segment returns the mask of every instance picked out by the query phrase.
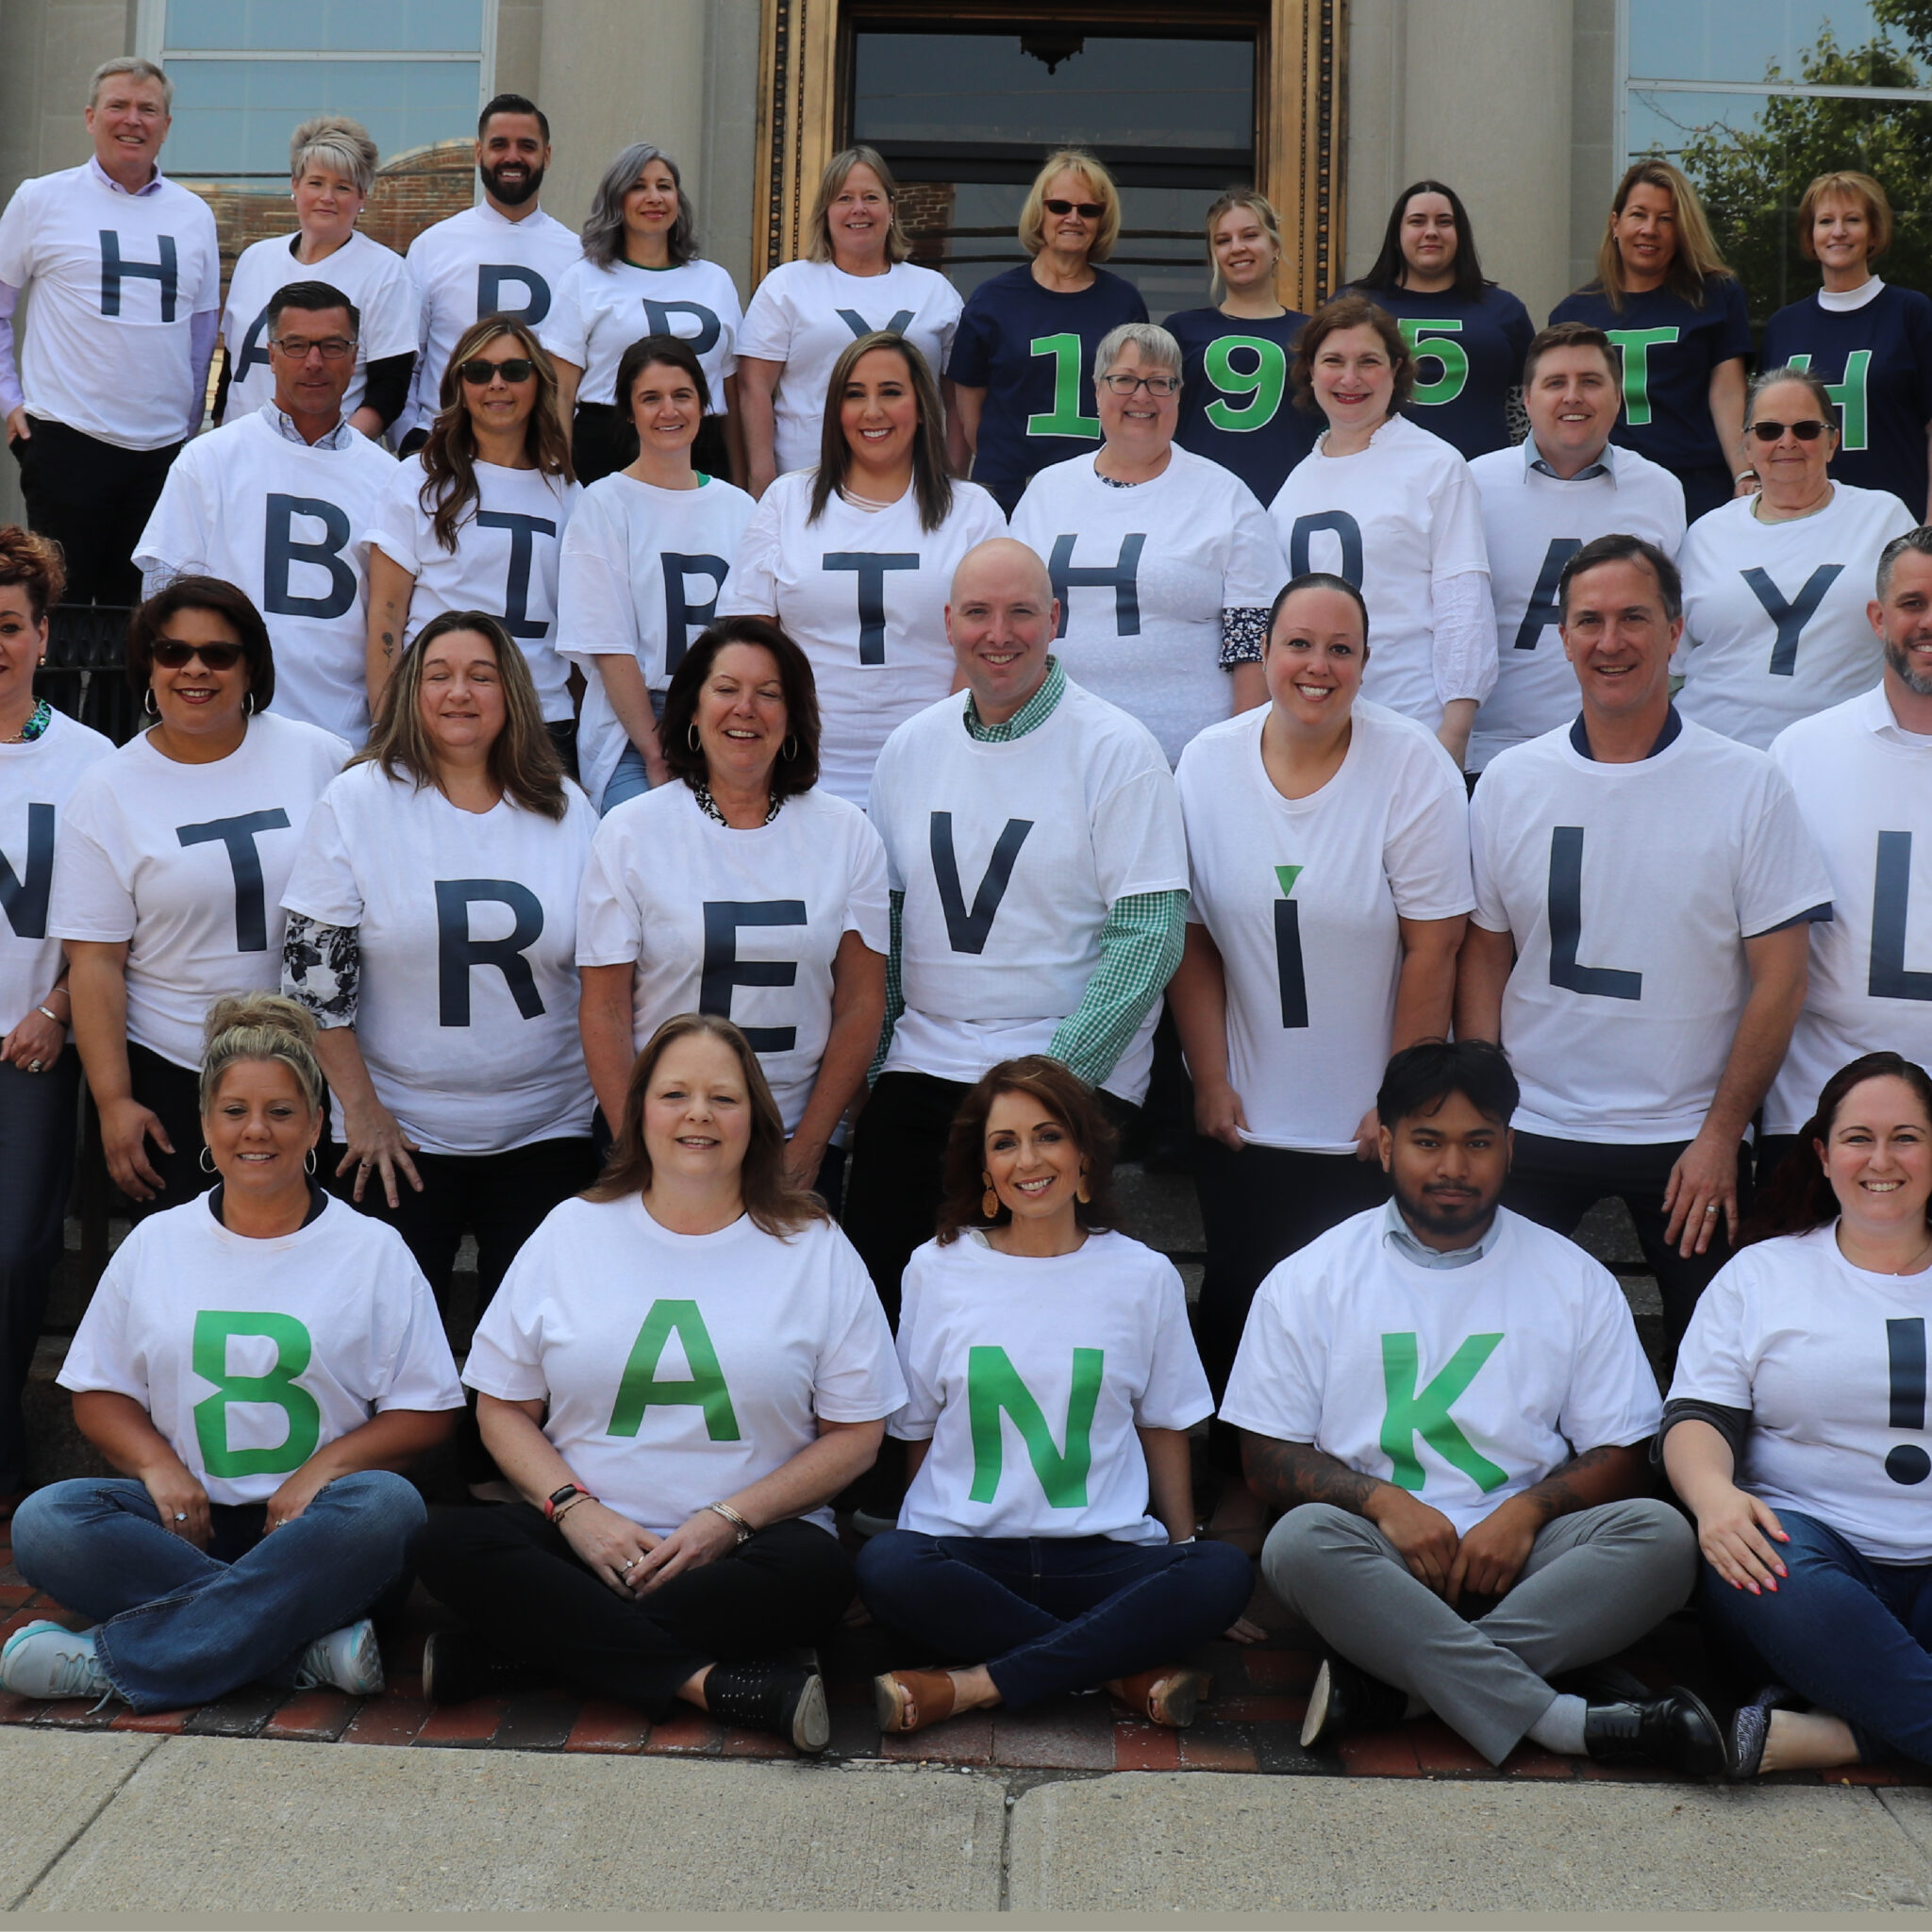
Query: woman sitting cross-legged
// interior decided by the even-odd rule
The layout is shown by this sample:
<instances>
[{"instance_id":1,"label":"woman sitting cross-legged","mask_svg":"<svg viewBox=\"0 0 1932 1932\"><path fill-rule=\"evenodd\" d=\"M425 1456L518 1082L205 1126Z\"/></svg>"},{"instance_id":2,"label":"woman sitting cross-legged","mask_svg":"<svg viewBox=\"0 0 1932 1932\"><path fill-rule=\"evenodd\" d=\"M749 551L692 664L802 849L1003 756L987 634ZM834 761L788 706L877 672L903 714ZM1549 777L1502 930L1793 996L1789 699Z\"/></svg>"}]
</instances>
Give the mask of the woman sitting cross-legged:
<instances>
[{"instance_id":1,"label":"woman sitting cross-legged","mask_svg":"<svg viewBox=\"0 0 1932 1932\"><path fill-rule=\"evenodd\" d=\"M871 1539L858 1556L859 1588L868 1608L908 1639L961 1668L896 1670L874 1680L881 1730L908 1733L975 1707L1025 1704L1103 1684L1156 1724L1187 1725L1208 1684L1177 1659L1237 1624L1253 1586L1249 1560L1226 1543L1194 1541L1187 1430L1212 1411L1208 1386L1190 1334L1181 1278L1167 1258L1109 1228L1113 1133L1088 1089L1055 1059L1032 1055L993 1067L966 1096L950 1134L940 1232L907 1266L897 1345L910 1398L889 1426L908 1442L911 1478L897 1528Z\"/></svg>"},{"instance_id":2,"label":"woman sitting cross-legged","mask_svg":"<svg viewBox=\"0 0 1932 1932\"><path fill-rule=\"evenodd\" d=\"M818 1201L786 1180L783 1125L755 1054L729 1021L691 1012L665 1021L636 1059L606 1174L587 1194L558 1206L525 1246L476 1331L465 1376L478 1391L483 1442L526 1501L440 1515L415 1552L424 1581L468 1628L431 1636L423 1669L428 1697L459 1702L515 1674L508 1658L534 1656L587 1691L637 1703L660 1718L681 1698L728 1724L775 1732L802 1750L823 1750L830 1733L820 1675L785 1658L833 1625L853 1596L852 1564L835 1537L829 1501L873 1464L888 1417L905 1399L884 1315L862 1263Z\"/></svg>"},{"instance_id":3,"label":"woman sitting cross-legged","mask_svg":"<svg viewBox=\"0 0 1932 1932\"><path fill-rule=\"evenodd\" d=\"M323 1123L324 1084L307 1011L274 994L220 998L209 1010L201 1073L202 1128L218 1184L208 1194L143 1219L115 1254L83 1319L58 1380L73 1391L76 1425L124 1477L58 1482L31 1495L13 1517L14 1560L30 1584L94 1623L78 1636L44 1620L25 1625L0 1650L0 1684L20 1695L47 1698L120 1696L141 1713L202 1704L249 1681L373 1694L384 1682L370 1610L405 1579L408 1541L425 1518L418 1491L395 1471L449 1436L462 1395L429 1290L398 1235L317 1188L308 1170Z\"/></svg>"}]
</instances>

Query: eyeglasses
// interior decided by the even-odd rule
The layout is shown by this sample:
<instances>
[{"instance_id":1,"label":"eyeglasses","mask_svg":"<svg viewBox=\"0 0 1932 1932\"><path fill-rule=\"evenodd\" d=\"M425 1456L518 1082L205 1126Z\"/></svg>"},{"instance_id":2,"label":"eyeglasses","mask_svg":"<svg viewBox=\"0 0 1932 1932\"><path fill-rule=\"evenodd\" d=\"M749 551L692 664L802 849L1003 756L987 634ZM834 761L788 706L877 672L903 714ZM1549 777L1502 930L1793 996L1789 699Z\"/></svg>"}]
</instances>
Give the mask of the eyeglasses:
<instances>
[{"instance_id":1,"label":"eyeglasses","mask_svg":"<svg viewBox=\"0 0 1932 1932\"><path fill-rule=\"evenodd\" d=\"M206 669L219 674L233 669L243 656L243 646L230 642L189 642L169 639L159 639L151 645L151 657L154 664L168 670L180 670L198 658Z\"/></svg>"},{"instance_id":2,"label":"eyeglasses","mask_svg":"<svg viewBox=\"0 0 1932 1932\"><path fill-rule=\"evenodd\" d=\"M1802 442L1809 443L1834 426L1823 421L1811 419L1787 425L1775 421L1758 420L1750 425L1751 431L1761 443L1773 444L1788 432Z\"/></svg>"},{"instance_id":3,"label":"eyeglasses","mask_svg":"<svg viewBox=\"0 0 1932 1932\"><path fill-rule=\"evenodd\" d=\"M1109 374L1099 378L1115 396L1129 397L1144 388L1151 396L1158 398L1174 394L1180 386L1180 378L1173 375L1137 376L1122 374Z\"/></svg>"},{"instance_id":4,"label":"eyeglasses","mask_svg":"<svg viewBox=\"0 0 1932 1932\"><path fill-rule=\"evenodd\" d=\"M299 362L307 359L311 351L319 353L325 361L333 362L341 360L353 354L358 344L352 338L335 337L314 340L292 336L272 339L272 345L285 356Z\"/></svg>"},{"instance_id":5,"label":"eyeglasses","mask_svg":"<svg viewBox=\"0 0 1932 1932\"><path fill-rule=\"evenodd\" d=\"M1059 198L1046 198L1042 204L1046 211L1054 215L1062 217L1075 212L1084 219L1096 220L1102 217L1105 211L1103 204L1091 202L1075 202Z\"/></svg>"},{"instance_id":6,"label":"eyeglasses","mask_svg":"<svg viewBox=\"0 0 1932 1932\"><path fill-rule=\"evenodd\" d=\"M462 381L472 386L486 386L499 376L507 383L519 383L529 378L536 370L532 358L518 357L495 362L480 358L470 359L458 366Z\"/></svg>"}]
</instances>

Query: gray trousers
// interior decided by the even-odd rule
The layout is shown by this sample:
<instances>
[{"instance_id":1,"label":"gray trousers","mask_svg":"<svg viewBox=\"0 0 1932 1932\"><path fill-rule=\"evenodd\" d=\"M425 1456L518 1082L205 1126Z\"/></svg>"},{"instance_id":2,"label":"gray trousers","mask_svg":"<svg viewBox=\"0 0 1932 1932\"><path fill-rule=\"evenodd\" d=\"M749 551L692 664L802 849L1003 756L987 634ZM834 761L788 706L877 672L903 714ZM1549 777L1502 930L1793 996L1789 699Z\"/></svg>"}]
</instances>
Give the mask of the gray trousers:
<instances>
[{"instance_id":1,"label":"gray trousers","mask_svg":"<svg viewBox=\"0 0 1932 1932\"><path fill-rule=\"evenodd\" d=\"M1633 1499L1559 1516L1541 1530L1516 1584L1487 1614L1470 1622L1413 1574L1389 1539L1367 1519L1326 1504L1302 1504L1278 1522L1261 1551L1261 1569L1274 1592L1334 1650L1368 1674L1420 1699L1492 1763L1500 1763L1555 1700L1547 1677L1620 1652L1689 1600L1698 1569L1695 1535L1681 1514L1658 1500Z\"/></svg>"}]
</instances>

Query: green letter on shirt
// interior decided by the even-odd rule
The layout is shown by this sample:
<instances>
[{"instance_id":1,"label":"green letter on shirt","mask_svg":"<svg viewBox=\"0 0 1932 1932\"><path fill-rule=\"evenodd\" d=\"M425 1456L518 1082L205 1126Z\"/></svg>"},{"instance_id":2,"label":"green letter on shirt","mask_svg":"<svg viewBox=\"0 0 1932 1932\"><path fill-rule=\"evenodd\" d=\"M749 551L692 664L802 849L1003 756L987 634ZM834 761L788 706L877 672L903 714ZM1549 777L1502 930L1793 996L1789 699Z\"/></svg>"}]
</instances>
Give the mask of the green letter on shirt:
<instances>
[{"instance_id":1,"label":"green letter on shirt","mask_svg":"<svg viewBox=\"0 0 1932 1932\"><path fill-rule=\"evenodd\" d=\"M1874 351L1860 348L1847 353L1843 381L1826 385L1826 392L1842 416L1841 447L1847 451L1864 451L1868 446L1867 386L1869 367ZM1808 371L1812 358L1807 352L1790 356L1788 367Z\"/></svg>"},{"instance_id":2,"label":"green letter on shirt","mask_svg":"<svg viewBox=\"0 0 1932 1932\"><path fill-rule=\"evenodd\" d=\"M695 1301L661 1299L654 1303L627 1359L607 1432L611 1437L636 1437L648 1405L702 1405L708 1437L713 1441L736 1441L741 1439L732 1404L712 1341ZM672 1332L676 1332L693 1378L688 1381L658 1382L655 1372Z\"/></svg>"},{"instance_id":3,"label":"green letter on shirt","mask_svg":"<svg viewBox=\"0 0 1932 1932\"><path fill-rule=\"evenodd\" d=\"M1287 391L1288 367L1286 353L1280 345L1264 338L1224 336L1210 342L1204 357L1204 374L1219 393L1204 411L1210 425L1223 432L1244 433L1264 429L1274 419ZM1232 366L1231 350L1251 352L1255 359L1253 369L1240 372ZM1247 399L1238 407L1228 398L1243 394Z\"/></svg>"},{"instance_id":4,"label":"green letter on shirt","mask_svg":"<svg viewBox=\"0 0 1932 1932\"><path fill-rule=\"evenodd\" d=\"M1028 436L1057 436L1098 439L1100 432L1099 419L1079 414L1079 381L1083 353L1079 335L1070 332L1031 340L1030 354L1035 358L1051 355L1055 361L1054 407L1049 414L1028 416L1026 432Z\"/></svg>"},{"instance_id":5,"label":"green letter on shirt","mask_svg":"<svg viewBox=\"0 0 1932 1932\"><path fill-rule=\"evenodd\" d=\"M1680 331L1674 326L1644 330L1610 329L1606 332L1623 356L1625 422L1632 426L1648 425L1653 419L1648 392L1648 353L1651 346L1674 343L1678 340Z\"/></svg>"},{"instance_id":6,"label":"green letter on shirt","mask_svg":"<svg viewBox=\"0 0 1932 1932\"><path fill-rule=\"evenodd\" d=\"M198 1442L206 1474L222 1478L288 1474L301 1467L317 1449L322 1418L315 1397L293 1381L309 1364L313 1342L305 1325L291 1316L263 1312L199 1311L196 1316L191 1349L193 1374L215 1386L216 1392L196 1405L193 1413ZM275 1447L229 1449L226 1410L231 1403L263 1404L281 1407L289 1418L286 1441ZM237 1335L265 1337L276 1346L276 1362L265 1375L231 1375L227 1366L228 1340Z\"/></svg>"},{"instance_id":7,"label":"green letter on shirt","mask_svg":"<svg viewBox=\"0 0 1932 1932\"><path fill-rule=\"evenodd\" d=\"M1447 1364L1421 1393L1417 1393L1418 1350L1415 1333L1384 1333L1382 1341L1387 1407L1379 1443L1392 1464L1391 1481L1418 1493L1424 1488L1424 1473L1414 1452L1413 1437L1418 1434L1442 1457L1470 1477L1486 1493L1507 1481L1507 1472L1486 1458L1473 1446L1448 1413L1451 1406L1468 1387L1503 1338L1500 1333L1470 1336L1462 1342Z\"/></svg>"},{"instance_id":8,"label":"green letter on shirt","mask_svg":"<svg viewBox=\"0 0 1932 1932\"><path fill-rule=\"evenodd\" d=\"M1416 359L1434 358L1441 364L1441 374L1432 383L1416 383L1411 401L1422 406L1442 405L1456 400L1464 391L1469 374L1469 359L1463 345L1449 339L1461 331L1461 320L1449 318L1438 319L1402 318L1397 325Z\"/></svg>"},{"instance_id":9,"label":"green letter on shirt","mask_svg":"<svg viewBox=\"0 0 1932 1932\"><path fill-rule=\"evenodd\" d=\"M1003 1462L1001 1410L1011 1416L1021 1434L1049 1506L1055 1508L1085 1507L1091 1457L1091 1433L1102 1379L1104 1350L1074 1348L1063 1455L1056 1448L1041 1410L1001 1346L974 1346L969 1350L968 1402L975 1468L969 1499L990 1504L998 1492Z\"/></svg>"}]
</instances>

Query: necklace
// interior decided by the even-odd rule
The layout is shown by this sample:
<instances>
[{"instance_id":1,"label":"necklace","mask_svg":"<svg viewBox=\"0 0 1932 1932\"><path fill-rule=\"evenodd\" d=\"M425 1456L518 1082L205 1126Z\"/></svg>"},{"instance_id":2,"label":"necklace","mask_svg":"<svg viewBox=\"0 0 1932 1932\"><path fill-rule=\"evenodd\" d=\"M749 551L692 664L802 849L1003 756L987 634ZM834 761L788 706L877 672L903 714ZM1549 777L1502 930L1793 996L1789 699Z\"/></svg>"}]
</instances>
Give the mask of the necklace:
<instances>
[{"instance_id":1,"label":"necklace","mask_svg":"<svg viewBox=\"0 0 1932 1932\"><path fill-rule=\"evenodd\" d=\"M1895 1277L1907 1276L1923 1271L1923 1265L1932 1254L1932 1237L1928 1239L1915 1254L1907 1267L1895 1269L1881 1269L1869 1267L1845 1254L1841 1228L1839 1242L1840 1251L1853 1266L1860 1268L1866 1273L1880 1274Z\"/></svg>"},{"instance_id":2,"label":"necklace","mask_svg":"<svg viewBox=\"0 0 1932 1932\"><path fill-rule=\"evenodd\" d=\"M0 737L0 743L14 744L32 742L43 735L49 726L52 717L52 708L45 697L38 700L27 722L19 734L9 737Z\"/></svg>"},{"instance_id":3,"label":"necklace","mask_svg":"<svg viewBox=\"0 0 1932 1932\"><path fill-rule=\"evenodd\" d=\"M699 781L693 788L695 801L703 813L717 824L731 830L729 823L716 804L708 785ZM781 799L774 797L770 801L763 824L769 824L776 818L782 803Z\"/></svg>"}]
</instances>

